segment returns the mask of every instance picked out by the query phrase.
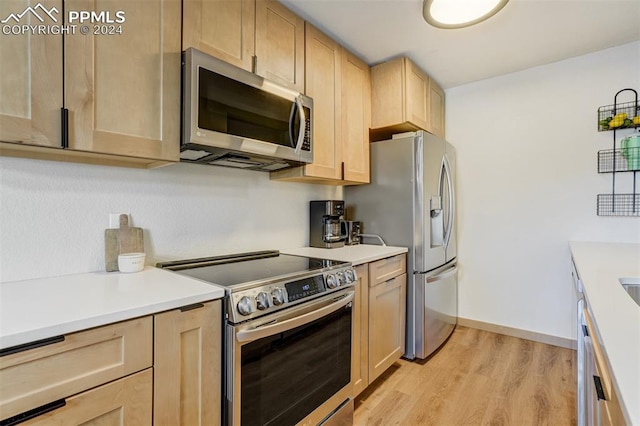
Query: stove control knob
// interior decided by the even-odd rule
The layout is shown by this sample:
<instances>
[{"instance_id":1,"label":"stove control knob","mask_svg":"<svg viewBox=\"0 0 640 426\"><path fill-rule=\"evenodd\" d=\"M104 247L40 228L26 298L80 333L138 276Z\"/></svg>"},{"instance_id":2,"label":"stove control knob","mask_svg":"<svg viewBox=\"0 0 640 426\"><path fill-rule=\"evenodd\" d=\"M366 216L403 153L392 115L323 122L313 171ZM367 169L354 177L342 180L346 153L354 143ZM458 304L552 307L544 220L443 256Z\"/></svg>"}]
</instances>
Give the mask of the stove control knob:
<instances>
[{"instance_id":1,"label":"stove control knob","mask_svg":"<svg viewBox=\"0 0 640 426\"><path fill-rule=\"evenodd\" d=\"M346 280L344 272L337 272L337 277L338 285L341 286L346 284Z\"/></svg>"},{"instance_id":2,"label":"stove control knob","mask_svg":"<svg viewBox=\"0 0 640 426\"><path fill-rule=\"evenodd\" d=\"M242 315L248 315L252 313L253 309L252 305L251 300L248 296L244 296L238 301L237 306L238 312Z\"/></svg>"},{"instance_id":3,"label":"stove control knob","mask_svg":"<svg viewBox=\"0 0 640 426\"><path fill-rule=\"evenodd\" d=\"M347 284L351 283L355 281L355 279L353 275L353 269L346 269L348 270L344 271L344 276L347 281Z\"/></svg>"},{"instance_id":4,"label":"stove control knob","mask_svg":"<svg viewBox=\"0 0 640 426\"><path fill-rule=\"evenodd\" d=\"M281 305L285 302L284 297L284 293L282 289L283 288L276 288L271 292L273 304L277 306Z\"/></svg>"},{"instance_id":5,"label":"stove control knob","mask_svg":"<svg viewBox=\"0 0 640 426\"><path fill-rule=\"evenodd\" d=\"M337 287L338 285L338 281L335 275L333 274L328 274L326 277L326 283L328 288L332 289Z\"/></svg>"},{"instance_id":6,"label":"stove control knob","mask_svg":"<svg viewBox=\"0 0 640 426\"><path fill-rule=\"evenodd\" d=\"M268 308L269 306L269 297L267 293L265 292L260 292L256 297L256 304L258 309L260 310L264 310Z\"/></svg>"},{"instance_id":7,"label":"stove control knob","mask_svg":"<svg viewBox=\"0 0 640 426\"><path fill-rule=\"evenodd\" d=\"M355 279L355 274L353 269L350 269L345 272L346 282L349 283L353 282L357 279Z\"/></svg>"}]
</instances>

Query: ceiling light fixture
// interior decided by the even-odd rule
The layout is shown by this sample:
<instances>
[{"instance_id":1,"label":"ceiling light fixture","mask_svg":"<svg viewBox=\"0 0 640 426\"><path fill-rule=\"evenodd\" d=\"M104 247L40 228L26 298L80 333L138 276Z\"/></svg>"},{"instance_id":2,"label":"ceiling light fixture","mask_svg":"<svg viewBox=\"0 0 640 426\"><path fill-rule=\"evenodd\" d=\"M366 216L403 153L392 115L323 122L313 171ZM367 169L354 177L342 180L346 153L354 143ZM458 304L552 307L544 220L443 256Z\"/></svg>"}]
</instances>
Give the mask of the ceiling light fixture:
<instances>
[{"instance_id":1,"label":"ceiling light fixture","mask_svg":"<svg viewBox=\"0 0 640 426\"><path fill-rule=\"evenodd\" d=\"M467 27L483 21L494 15L499 11L507 4L508 0L424 0L423 7L423 15L425 20L430 24L439 28L451 29Z\"/></svg>"}]
</instances>

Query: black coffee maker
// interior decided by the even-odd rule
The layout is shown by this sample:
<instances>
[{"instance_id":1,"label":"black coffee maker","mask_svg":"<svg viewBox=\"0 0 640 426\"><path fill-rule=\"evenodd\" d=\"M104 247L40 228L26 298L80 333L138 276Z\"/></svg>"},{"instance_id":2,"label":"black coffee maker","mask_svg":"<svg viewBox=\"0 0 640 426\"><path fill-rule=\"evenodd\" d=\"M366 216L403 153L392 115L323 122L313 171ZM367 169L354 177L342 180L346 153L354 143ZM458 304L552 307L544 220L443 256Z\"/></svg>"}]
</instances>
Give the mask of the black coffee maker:
<instances>
[{"instance_id":1,"label":"black coffee maker","mask_svg":"<svg viewBox=\"0 0 640 426\"><path fill-rule=\"evenodd\" d=\"M310 247L331 248L343 247L347 239L347 230L346 223L344 219L345 210L344 201L340 200L321 200L319 201L310 201L310 232L309 243Z\"/></svg>"}]
</instances>

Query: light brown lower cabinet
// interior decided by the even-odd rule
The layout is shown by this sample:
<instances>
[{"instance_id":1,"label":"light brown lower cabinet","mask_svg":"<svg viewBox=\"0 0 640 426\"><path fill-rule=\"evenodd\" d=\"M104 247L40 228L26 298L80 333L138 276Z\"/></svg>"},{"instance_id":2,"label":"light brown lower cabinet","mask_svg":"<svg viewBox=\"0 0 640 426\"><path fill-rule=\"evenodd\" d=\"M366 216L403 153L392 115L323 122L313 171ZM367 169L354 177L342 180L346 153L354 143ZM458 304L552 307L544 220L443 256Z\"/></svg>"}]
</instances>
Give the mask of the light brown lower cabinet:
<instances>
[{"instance_id":1,"label":"light brown lower cabinet","mask_svg":"<svg viewBox=\"0 0 640 426\"><path fill-rule=\"evenodd\" d=\"M352 353L352 381L354 398L404 354L405 339L406 281L406 255L402 254L355 267L358 278L355 289Z\"/></svg>"},{"instance_id":2,"label":"light brown lower cabinet","mask_svg":"<svg viewBox=\"0 0 640 426\"><path fill-rule=\"evenodd\" d=\"M0 356L0 422L33 411L33 418L21 424L32 425L152 425L219 425L221 421L221 329L222 325L221 300L216 300L52 338Z\"/></svg>"},{"instance_id":3,"label":"light brown lower cabinet","mask_svg":"<svg viewBox=\"0 0 640 426\"><path fill-rule=\"evenodd\" d=\"M48 413L44 414L22 424L26 426L45 425L123 425L134 425L143 426L152 424L153 373L151 367L145 370L124 378L106 384L66 399L64 406Z\"/></svg>"},{"instance_id":4,"label":"light brown lower cabinet","mask_svg":"<svg viewBox=\"0 0 640 426\"><path fill-rule=\"evenodd\" d=\"M378 377L397 360L404 354L405 337L405 326L406 282L407 278L406 273L369 288L369 377L370 383Z\"/></svg>"},{"instance_id":5,"label":"light brown lower cabinet","mask_svg":"<svg viewBox=\"0 0 640 426\"><path fill-rule=\"evenodd\" d=\"M369 309L368 290L368 266L365 264L354 267L358 279L355 285L355 299L353 313L352 356L352 372L353 398L360 393L368 386L368 316Z\"/></svg>"},{"instance_id":6,"label":"light brown lower cabinet","mask_svg":"<svg viewBox=\"0 0 640 426\"><path fill-rule=\"evenodd\" d=\"M135 319L62 336L52 343L0 357L0 421L35 408L73 395L152 366L152 334L153 326L151 316Z\"/></svg>"},{"instance_id":7,"label":"light brown lower cabinet","mask_svg":"<svg viewBox=\"0 0 640 426\"><path fill-rule=\"evenodd\" d=\"M221 331L222 322L221 302L217 301L174 310L155 315L154 346L154 423L158 425L219 425L221 421Z\"/></svg>"}]
</instances>

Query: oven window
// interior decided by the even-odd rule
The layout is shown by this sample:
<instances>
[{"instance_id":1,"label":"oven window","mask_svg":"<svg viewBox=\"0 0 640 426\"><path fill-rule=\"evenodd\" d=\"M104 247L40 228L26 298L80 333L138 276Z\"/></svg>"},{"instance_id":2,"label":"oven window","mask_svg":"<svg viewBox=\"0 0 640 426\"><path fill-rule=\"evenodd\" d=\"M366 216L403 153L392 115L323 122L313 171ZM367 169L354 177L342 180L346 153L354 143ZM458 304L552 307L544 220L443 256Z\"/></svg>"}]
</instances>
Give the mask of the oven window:
<instances>
[{"instance_id":1,"label":"oven window","mask_svg":"<svg viewBox=\"0 0 640 426\"><path fill-rule=\"evenodd\" d=\"M296 141L300 126L300 122L294 101L288 100L205 69L199 68L198 128L269 142L289 147L295 146ZM290 122L292 114L294 115L293 128L290 135ZM305 107L306 117L311 112Z\"/></svg>"},{"instance_id":2,"label":"oven window","mask_svg":"<svg viewBox=\"0 0 640 426\"><path fill-rule=\"evenodd\" d=\"M349 306L311 323L277 335L264 338L241 347L241 422L242 426L257 425L293 425L301 420L350 382L351 345L351 328L352 308Z\"/></svg>"}]
</instances>

